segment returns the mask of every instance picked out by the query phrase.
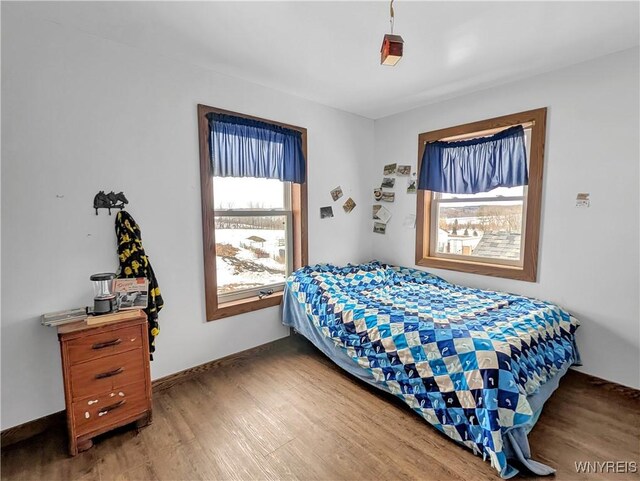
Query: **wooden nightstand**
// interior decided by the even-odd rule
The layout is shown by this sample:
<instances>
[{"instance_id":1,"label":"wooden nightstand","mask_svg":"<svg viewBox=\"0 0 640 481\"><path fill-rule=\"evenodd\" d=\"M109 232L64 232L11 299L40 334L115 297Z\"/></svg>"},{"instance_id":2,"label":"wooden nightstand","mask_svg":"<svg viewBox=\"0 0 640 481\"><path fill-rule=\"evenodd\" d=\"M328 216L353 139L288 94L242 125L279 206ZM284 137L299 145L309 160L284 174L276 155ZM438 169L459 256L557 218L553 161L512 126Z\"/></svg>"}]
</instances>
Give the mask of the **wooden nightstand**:
<instances>
[{"instance_id":1,"label":"wooden nightstand","mask_svg":"<svg viewBox=\"0 0 640 481\"><path fill-rule=\"evenodd\" d=\"M145 314L140 310L140 316L129 320L88 327L85 321L61 325L58 330L62 359L70 454L74 455L93 446L92 438L113 429L137 421L138 428L150 423L152 411L147 320Z\"/></svg>"}]
</instances>

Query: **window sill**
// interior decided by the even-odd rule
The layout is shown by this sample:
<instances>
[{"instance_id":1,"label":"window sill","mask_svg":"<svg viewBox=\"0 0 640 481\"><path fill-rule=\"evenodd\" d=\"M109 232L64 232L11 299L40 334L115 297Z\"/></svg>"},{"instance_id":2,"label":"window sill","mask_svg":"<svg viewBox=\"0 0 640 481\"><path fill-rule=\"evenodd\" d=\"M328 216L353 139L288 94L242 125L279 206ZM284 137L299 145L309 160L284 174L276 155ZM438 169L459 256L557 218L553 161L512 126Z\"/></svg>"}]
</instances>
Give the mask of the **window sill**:
<instances>
[{"instance_id":1,"label":"window sill","mask_svg":"<svg viewBox=\"0 0 640 481\"><path fill-rule=\"evenodd\" d=\"M261 299L259 297L255 296L239 300L231 301L219 304L217 306L212 313L208 313L207 318L208 321L213 321L265 308L276 306L280 304L284 293L280 291Z\"/></svg>"},{"instance_id":2,"label":"window sill","mask_svg":"<svg viewBox=\"0 0 640 481\"><path fill-rule=\"evenodd\" d=\"M535 267L528 266L526 262L524 267L511 266L470 261L437 257L424 257L416 260L416 265L424 267L428 267L491 276L531 282L536 282L536 272Z\"/></svg>"}]
</instances>

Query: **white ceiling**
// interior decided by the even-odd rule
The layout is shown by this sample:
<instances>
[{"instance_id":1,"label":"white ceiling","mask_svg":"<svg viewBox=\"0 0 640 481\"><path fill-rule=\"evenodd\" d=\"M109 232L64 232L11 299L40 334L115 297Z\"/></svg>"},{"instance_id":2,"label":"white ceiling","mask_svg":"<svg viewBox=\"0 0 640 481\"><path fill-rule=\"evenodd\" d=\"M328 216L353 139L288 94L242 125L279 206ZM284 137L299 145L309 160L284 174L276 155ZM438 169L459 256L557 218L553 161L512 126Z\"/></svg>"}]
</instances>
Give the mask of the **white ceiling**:
<instances>
[{"instance_id":1,"label":"white ceiling","mask_svg":"<svg viewBox=\"0 0 640 481\"><path fill-rule=\"evenodd\" d=\"M382 38L389 28L387 2L53 2L22 4L36 15L105 38L182 60L373 119L410 109L432 102L528 76L639 45L639 2L415 2L395 0L395 32L405 39L405 55L396 67L379 66L379 50Z\"/></svg>"}]
</instances>

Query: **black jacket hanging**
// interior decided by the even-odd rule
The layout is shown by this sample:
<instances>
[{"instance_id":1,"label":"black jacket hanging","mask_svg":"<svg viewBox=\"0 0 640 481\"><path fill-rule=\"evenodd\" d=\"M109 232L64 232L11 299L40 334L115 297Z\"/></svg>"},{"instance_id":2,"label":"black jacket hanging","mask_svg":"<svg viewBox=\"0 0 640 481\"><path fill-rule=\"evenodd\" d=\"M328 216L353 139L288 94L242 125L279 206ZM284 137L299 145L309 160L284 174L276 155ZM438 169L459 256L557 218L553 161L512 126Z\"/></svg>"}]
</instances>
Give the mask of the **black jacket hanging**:
<instances>
[{"instance_id":1,"label":"black jacket hanging","mask_svg":"<svg viewBox=\"0 0 640 481\"><path fill-rule=\"evenodd\" d=\"M140 228L128 212L122 210L116 215L115 228L118 245L118 252L120 267L119 277L126 278L146 277L149 283L148 300L148 305L145 311L148 319L149 337L149 345L151 354L155 351L155 337L159 334L158 314L163 306L163 301L155 274L142 245Z\"/></svg>"}]
</instances>

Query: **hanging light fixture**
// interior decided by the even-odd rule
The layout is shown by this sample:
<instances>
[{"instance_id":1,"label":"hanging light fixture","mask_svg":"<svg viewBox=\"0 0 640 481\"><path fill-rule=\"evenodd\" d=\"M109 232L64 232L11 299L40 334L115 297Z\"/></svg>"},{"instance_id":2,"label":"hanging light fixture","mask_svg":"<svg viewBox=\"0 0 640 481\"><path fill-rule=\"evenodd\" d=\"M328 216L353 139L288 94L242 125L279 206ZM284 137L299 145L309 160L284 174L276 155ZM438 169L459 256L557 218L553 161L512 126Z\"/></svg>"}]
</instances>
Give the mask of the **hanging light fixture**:
<instances>
[{"instance_id":1,"label":"hanging light fixture","mask_svg":"<svg viewBox=\"0 0 640 481\"><path fill-rule=\"evenodd\" d=\"M403 44L404 42L401 36L393 34L394 22L394 13L393 4L394 0L390 0L390 34L385 34L381 49L381 65L395 66L402 57L403 53Z\"/></svg>"}]
</instances>

